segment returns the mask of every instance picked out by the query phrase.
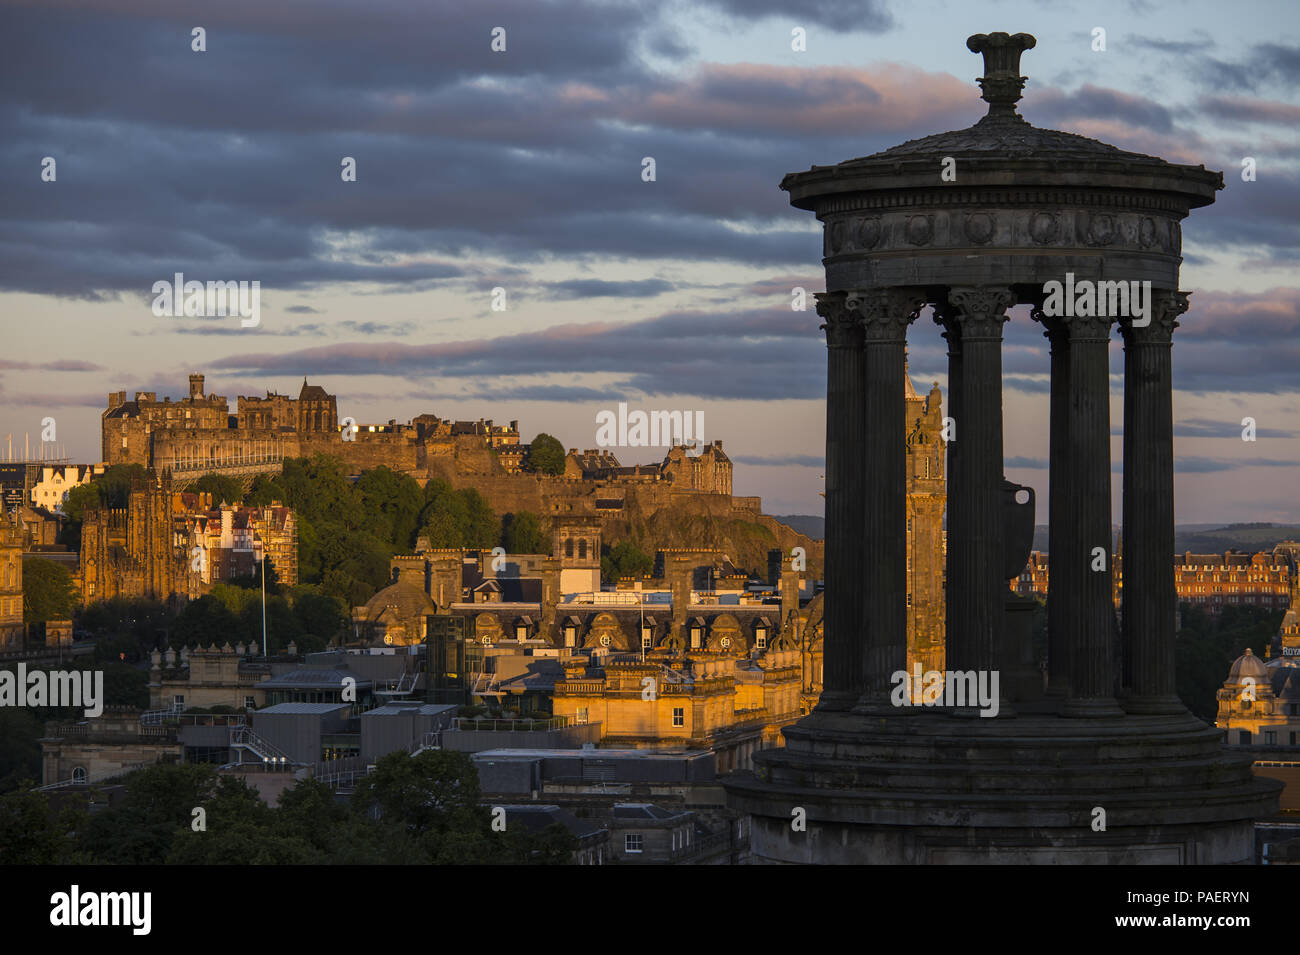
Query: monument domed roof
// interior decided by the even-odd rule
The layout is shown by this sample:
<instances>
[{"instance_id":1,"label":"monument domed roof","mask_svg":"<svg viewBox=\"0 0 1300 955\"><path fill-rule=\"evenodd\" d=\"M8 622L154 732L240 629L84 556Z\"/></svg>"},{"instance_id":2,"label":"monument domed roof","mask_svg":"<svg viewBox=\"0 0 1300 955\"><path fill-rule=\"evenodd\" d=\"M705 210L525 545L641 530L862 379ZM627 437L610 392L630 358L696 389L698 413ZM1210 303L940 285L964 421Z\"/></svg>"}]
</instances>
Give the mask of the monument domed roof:
<instances>
[{"instance_id":1,"label":"monument domed roof","mask_svg":"<svg viewBox=\"0 0 1300 955\"><path fill-rule=\"evenodd\" d=\"M1247 648L1243 654L1235 660L1231 667L1227 682L1231 684L1241 684L1245 678L1253 678L1257 683L1267 679L1268 671L1263 661L1259 658L1253 655L1251 648Z\"/></svg>"},{"instance_id":2,"label":"monument domed roof","mask_svg":"<svg viewBox=\"0 0 1300 955\"><path fill-rule=\"evenodd\" d=\"M1077 134L1033 126L1018 115L1003 116L990 114L965 129L940 133L908 141L869 156L845 161L841 166L850 166L903 159L936 157L935 162L946 156L977 158L1044 158L1058 160L1090 160L1105 159L1164 165L1165 161L1157 157L1125 151L1106 143Z\"/></svg>"},{"instance_id":3,"label":"monument domed roof","mask_svg":"<svg viewBox=\"0 0 1300 955\"><path fill-rule=\"evenodd\" d=\"M935 187L994 190L1065 186L1087 189L1135 189L1173 197L1193 208L1213 203L1215 191L1224 187L1222 174L1197 166L1172 164L1158 157L1128 151L1082 135L1033 126L1015 111L1027 78L1019 75L1021 53L1036 46L1035 38L1027 34L977 34L967 39L967 48L984 56L986 74L978 79L989 113L967 128L917 138L869 155L786 175L781 184L795 207L815 210L831 195L914 190ZM941 178L940 172L951 163L951 178Z\"/></svg>"}]
</instances>

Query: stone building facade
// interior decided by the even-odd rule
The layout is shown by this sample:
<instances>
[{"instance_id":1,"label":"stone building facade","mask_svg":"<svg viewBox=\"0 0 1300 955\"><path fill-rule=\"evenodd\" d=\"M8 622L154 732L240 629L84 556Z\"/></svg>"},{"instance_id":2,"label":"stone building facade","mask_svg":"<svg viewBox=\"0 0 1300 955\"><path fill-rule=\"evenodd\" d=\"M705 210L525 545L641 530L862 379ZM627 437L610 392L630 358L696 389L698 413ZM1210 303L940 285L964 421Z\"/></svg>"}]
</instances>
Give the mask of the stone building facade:
<instances>
[{"instance_id":1,"label":"stone building facade","mask_svg":"<svg viewBox=\"0 0 1300 955\"><path fill-rule=\"evenodd\" d=\"M265 552L282 584L297 584L297 524L292 510L274 503L263 507L213 507L211 495L174 491L170 474L150 471L145 479L136 481L130 493L128 508L88 511L82 525L80 564L77 582L83 602L123 597L144 597L172 603L198 598L220 580L253 574Z\"/></svg>"},{"instance_id":2,"label":"stone building facade","mask_svg":"<svg viewBox=\"0 0 1300 955\"><path fill-rule=\"evenodd\" d=\"M19 649L22 645L24 633L22 563L23 538L21 525L0 507L0 649Z\"/></svg>"},{"instance_id":3,"label":"stone building facade","mask_svg":"<svg viewBox=\"0 0 1300 955\"><path fill-rule=\"evenodd\" d=\"M1297 576L1295 559L1289 548L1300 547L1294 542L1281 542L1272 551L1261 551L1251 554L1230 551L1222 554L1195 554L1188 552L1173 556L1175 589L1178 602L1190 604L1217 615L1226 605L1249 605L1274 610L1284 609L1291 605L1292 586ZM1035 551L1015 581L1014 588L1019 595L1046 599L1049 585L1049 555ZM1112 559L1113 599L1117 608L1122 604L1123 554L1118 552Z\"/></svg>"}]
</instances>

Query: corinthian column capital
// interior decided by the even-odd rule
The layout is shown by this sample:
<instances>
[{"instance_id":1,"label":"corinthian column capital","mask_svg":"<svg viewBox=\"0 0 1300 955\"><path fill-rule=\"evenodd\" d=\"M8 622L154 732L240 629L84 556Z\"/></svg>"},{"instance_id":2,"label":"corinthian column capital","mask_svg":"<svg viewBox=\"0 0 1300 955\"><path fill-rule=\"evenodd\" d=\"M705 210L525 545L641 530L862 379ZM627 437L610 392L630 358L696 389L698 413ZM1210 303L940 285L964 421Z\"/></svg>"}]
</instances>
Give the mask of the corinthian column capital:
<instances>
[{"instance_id":1,"label":"corinthian column capital","mask_svg":"<svg viewBox=\"0 0 1300 955\"><path fill-rule=\"evenodd\" d=\"M863 339L861 317L855 308L846 303L847 293L840 291L835 292L815 293L816 309L818 315L826 321L820 326L826 333L828 348L861 348Z\"/></svg>"},{"instance_id":2,"label":"corinthian column capital","mask_svg":"<svg viewBox=\"0 0 1300 955\"><path fill-rule=\"evenodd\" d=\"M948 302L952 308L949 312L950 320L960 325L962 339L968 341L978 339L1001 339L1001 325L1007 321L1006 310L1016 303L1016 296L1009 288L993 286L968 286L949 289Z\"/></svg>"},{"instance_id":3,"label":"corinthian column capital","mask_svg":"<svg viewBox=\"0 0 1300 955\"><path fill-rule=\"evenodd\" d=\"M1150 305L1149 321L1145 324L1136 324L1132 317L1121 319L1120 330L1127 345L1142 344L1167 344L1171 342L1173 330L1180 325L1176 318L1189 309L1189 292L1162 290L1157 290L1152 293Z\"/></svg>"},{"instance_id":4,"label":"corinthian column capital","mask_svg":"<svg viewBox=\"0 0 1300 955\"><path fill-rule=\"evenodd\" d=\"M882 287L876 288L850 290L847 294L847 305L857 311L861 318L865 340L878 342L905 341L907 328L916 319L926 303L925 296L917 290L904 287Z\"/></svg>"}]
</instances>

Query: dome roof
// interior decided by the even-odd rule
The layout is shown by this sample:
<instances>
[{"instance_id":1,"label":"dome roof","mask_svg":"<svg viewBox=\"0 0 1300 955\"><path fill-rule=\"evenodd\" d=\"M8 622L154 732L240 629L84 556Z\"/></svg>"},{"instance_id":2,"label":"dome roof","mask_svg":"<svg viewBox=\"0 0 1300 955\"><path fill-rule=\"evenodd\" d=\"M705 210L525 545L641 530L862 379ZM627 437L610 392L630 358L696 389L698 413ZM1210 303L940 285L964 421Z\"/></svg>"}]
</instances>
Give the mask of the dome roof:
<instances>
[{"instance_id":1,"label":"dome roof","mask_svg":"<svg viewBox=\"0 0 1300 955\"><path fill-rule=\"evenodd\" d=\"M409 571L403 573L399 572L395 582L375 593L365 605L365 620L375 621L387 611L393 611L399 618L412 619L437 611L436 603L424 592L416 574Z\"/></svg>"},{"instance_id":2,"label":"dome roof","mask_svg":"<svg viewBox=\"0 0 1300 955\"><path fill-rule=\"evenodd\" d=\"M967 40L969 50L984 54L985 75L978 79L989 112L969 127L913 139L878 152L832 165L813 165L808 171L786 175L781 184L795 207L816 211L832 196L931 189L940 183L940 164L953 160L962 177L947 184L960 196L981 189L1008 195L1010 203L1037 202L1035 189L1067 187L1087 191L1139 188L1150 195L1163 194L1167 200L1193 208L1210 204L1224 184L1222 174L1197 166L1172 164L1158 157L1128 151L1083 135L1032 126L1015 109L1027 78L1019 75L1021 53L1037 44L1029 34L976 34Z\"/></svg>"},{"instance_id":3,"label":"dome roof","mask_svg":"<svg viewBox=\"0 0 1300 955\"><path fill-rule=\"evenodd\" d=\"M846 166L924 157L931 159L937 164L940 158L948 156L972 158L1045 158L1059 160L1113 160L1162 165L1166 162L1157 157L1122 150L1112 145L1077 134L1033 126L1017 114L1005 115L987 115L971 126L964 129L939 133L908 141L874 154L842 163Z\"/></svg>"},{"instance_id":4,"label":"dome roof","mask_svg":"<svg viewBox=\"0 0 1300 955\"><path fill-rule=\"evenodd\" d=\"M1232 665L1227 682L1231 684L1240 684L1247 678L1253 679L1257 684L1267 680L1268 672L1263 661L1253 655L1251 648L1246 648L1244 654L1237 658Z\"/></svg>"}]
</instances>

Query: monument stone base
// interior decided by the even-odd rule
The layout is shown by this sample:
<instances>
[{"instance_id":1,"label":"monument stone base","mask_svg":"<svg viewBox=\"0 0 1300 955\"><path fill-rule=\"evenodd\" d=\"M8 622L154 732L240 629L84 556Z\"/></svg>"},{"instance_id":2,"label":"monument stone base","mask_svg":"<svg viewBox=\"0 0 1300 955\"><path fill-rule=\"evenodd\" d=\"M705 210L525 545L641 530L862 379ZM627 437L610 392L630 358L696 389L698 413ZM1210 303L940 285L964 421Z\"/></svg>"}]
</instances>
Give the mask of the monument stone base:
<instances>
[{"instance_id":1,"label":"monument stone base","mask_svg":"<svg viewBox=\"0 0 1300 955\"><path fill-rule=\"evenodd\" d=\"M755 771L724 780L730 807L750 815L753 863L884 864L1253 864L1253 819L1274 813L1280 784L1251 774L1251 756L1226 753L1219 732L1189 714L1083 719L1020 711L1014 718L956 717L934 707L902 709L898 716L872 717L840 712L816 712L785 731L787 746L755 754Z\"/></svg>"}]
</instances>

